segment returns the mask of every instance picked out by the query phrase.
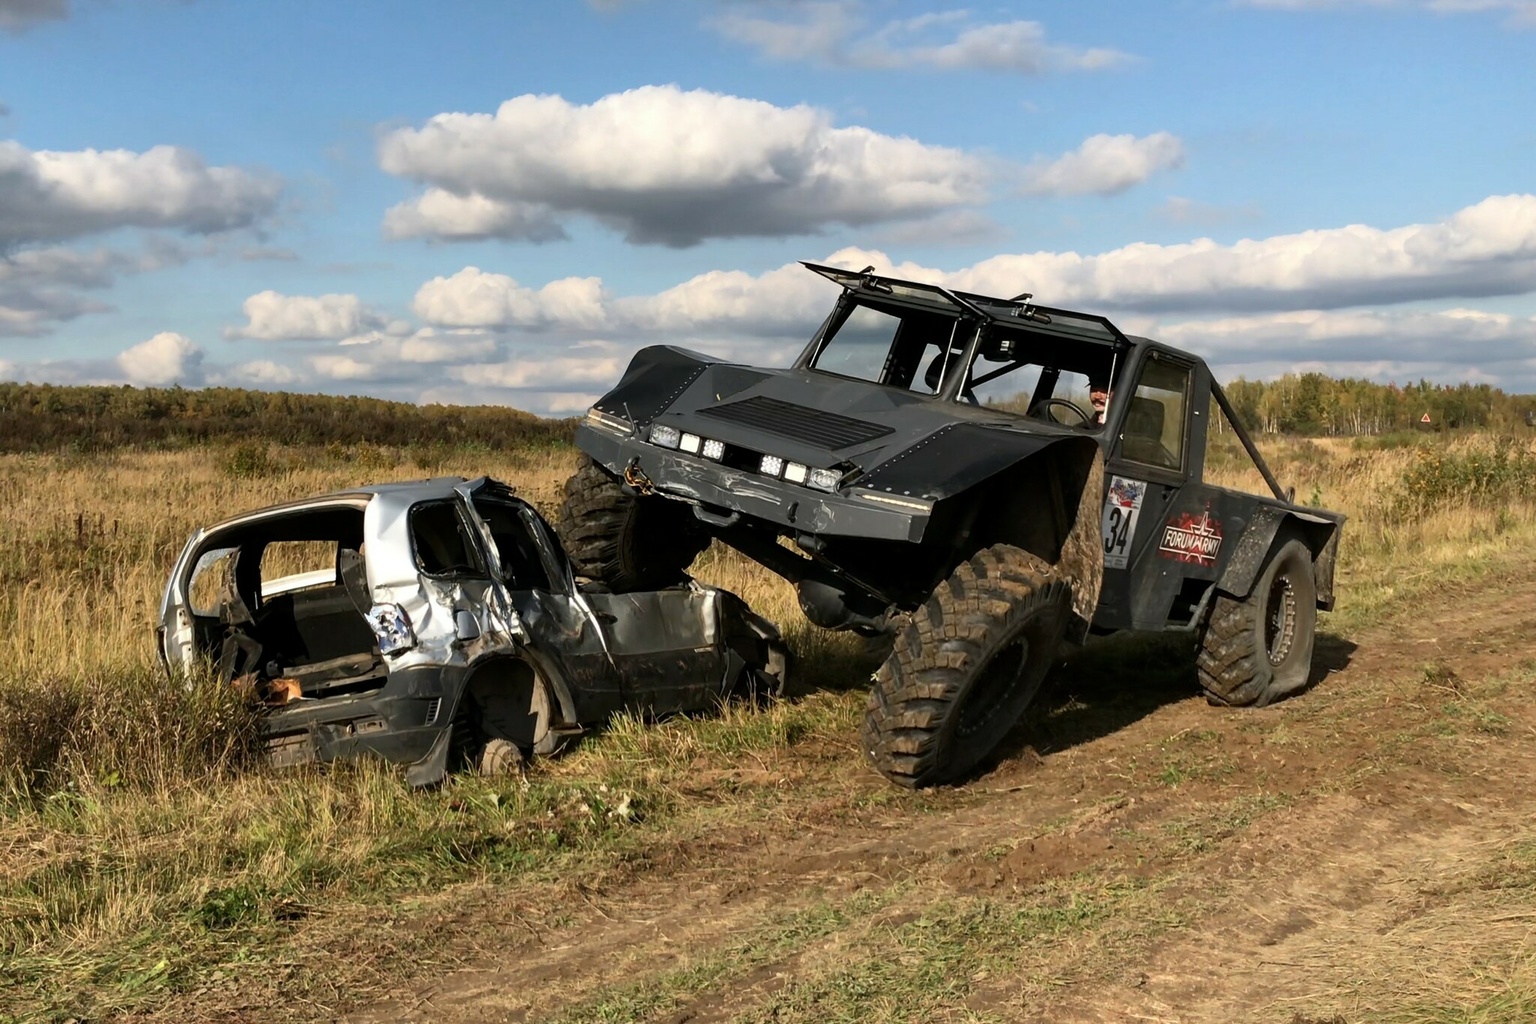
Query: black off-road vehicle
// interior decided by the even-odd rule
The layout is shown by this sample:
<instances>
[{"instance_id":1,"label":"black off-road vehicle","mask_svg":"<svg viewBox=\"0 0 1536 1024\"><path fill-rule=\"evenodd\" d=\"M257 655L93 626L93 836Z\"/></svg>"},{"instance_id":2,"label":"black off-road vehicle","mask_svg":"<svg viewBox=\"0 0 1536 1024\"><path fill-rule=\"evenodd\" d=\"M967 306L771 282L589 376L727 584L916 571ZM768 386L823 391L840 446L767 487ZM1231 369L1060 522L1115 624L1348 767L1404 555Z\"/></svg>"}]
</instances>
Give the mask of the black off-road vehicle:
<instances>
[{"instance_id":1,"label":"black off-road vehicle","mask_svg":"<svg viewBox=\"0 0 1536 1024\"><path fill-rule=\"evenodd\" d=\"M1297 506L1275 480L1202 360L1149 339L1128 337L1104 317L1032 304L1029 294L1003 300L878 275L805 264L843 288L835 307L790 369L752 369L666 345L641 349L616 387L591 409L576 438L587 458L568 483L559 529L578 570L619 590L661 587L676 581L713 536L795 583L806 618L818 626L894 636L893 650L875 677L862 740L877 769L899 784L920 786L952 779L971 769L1018 722L1063 644L1078 642L1090 631L1183 629L1200 634L1199 678L1213 704L1263 705L1306 685L1317 609L1330 609L1341 515ZM1201 479L1209 420L1220 412L1273 492L1264 498L1210 485Z\"/></svg>"}]
</instances>

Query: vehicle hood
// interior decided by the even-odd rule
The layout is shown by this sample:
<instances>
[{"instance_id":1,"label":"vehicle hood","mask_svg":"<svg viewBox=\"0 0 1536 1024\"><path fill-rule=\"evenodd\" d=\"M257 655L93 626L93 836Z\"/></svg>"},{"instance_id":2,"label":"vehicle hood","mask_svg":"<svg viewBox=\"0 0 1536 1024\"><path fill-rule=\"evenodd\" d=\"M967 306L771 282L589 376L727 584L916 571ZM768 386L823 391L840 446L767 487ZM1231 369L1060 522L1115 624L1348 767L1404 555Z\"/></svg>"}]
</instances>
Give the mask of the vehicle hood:
<instances>
[{"instance_id":1,"label":"vehicle hood","mask_svg":"<svg viewBox=\"0 0 1536 1024\"><path fill-rule=\"evenodd\" d=\"M809 370L750 368L664 345L638 352L621 383L597 404L597 409L633 422L643 438L651 423L665 424L753 452L776 455L812 466L858 471L853 479L870 486L898 472L905 480L925 462L923 491L939 496L951 490L944 482L957 475L968 482L1064 438L1093 443L1082 431L997 410L925 397L898 389Z\"/></svg>"}]
</instances>

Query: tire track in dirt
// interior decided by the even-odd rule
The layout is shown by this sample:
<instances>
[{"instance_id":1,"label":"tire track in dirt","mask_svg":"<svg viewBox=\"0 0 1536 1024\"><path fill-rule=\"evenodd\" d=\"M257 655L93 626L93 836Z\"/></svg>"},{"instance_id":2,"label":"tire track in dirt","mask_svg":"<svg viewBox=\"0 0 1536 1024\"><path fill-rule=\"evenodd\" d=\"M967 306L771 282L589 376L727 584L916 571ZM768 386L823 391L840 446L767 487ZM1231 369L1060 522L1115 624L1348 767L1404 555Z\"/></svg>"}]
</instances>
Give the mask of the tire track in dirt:
<instances>
[{"instance_id":1,"label":"tire track in dirt","mask_svg":"<svg viewBox=\"0 0 1536 1024\"><path fill-rule=\"evenodd\" d=\"M1470 851L1501 841L1536 801L1536 764L1529 755L1488 744L1453 751L1457 764L1412 764L1413 749L1382 751L1394 731L1420 726L1443 686L1424 673L1426 663L1441 665L1442 679L1476 679L1536 659L1524 597L1536 582L1536 566L1523 565L1440 600L1433 622L1409 613L1364 632L1349 663L1308 694L1262 711L1222 712L1194 697L1165 705L1129 725L1041 760L1028 751L953 794L954 806L911 819L897 806L887 819L809 834L791 821L758 821L727 831L697 851L679 850L610 892L585 894L565 927L480 951L480 962L353 1013L349 1022L534 1020L607 989L699 963L796 912L918 878L938 879L956 891L1005 891L1088 868L1129 869L1146 850L1126 845L1126 833L1156 832L1195 807L1253 792L1309 793L1199 856L1150 868L1208 874L1214 898L1207 912L1157 953L1128 947L1087 968L1069 998L1038 1005L1004 980L978 987L969 1005L1006 1016L1050 1006L1049 1020L1234 1020L1317 991L1331 942L1410 925L1394 919L1423 879L1454 876ZM717 980L664 1020L727 1020L801 972L837 934L814 937L772 962ZM1184 735L1209 736L1233 774L1171 788L1127 778L1127 764L1157 756ZM1514 727L1530 730L1529 716L1515 715ZM1007 858L989 855L1001 845L1013 847Z\"/></svg>"}]
</instances>

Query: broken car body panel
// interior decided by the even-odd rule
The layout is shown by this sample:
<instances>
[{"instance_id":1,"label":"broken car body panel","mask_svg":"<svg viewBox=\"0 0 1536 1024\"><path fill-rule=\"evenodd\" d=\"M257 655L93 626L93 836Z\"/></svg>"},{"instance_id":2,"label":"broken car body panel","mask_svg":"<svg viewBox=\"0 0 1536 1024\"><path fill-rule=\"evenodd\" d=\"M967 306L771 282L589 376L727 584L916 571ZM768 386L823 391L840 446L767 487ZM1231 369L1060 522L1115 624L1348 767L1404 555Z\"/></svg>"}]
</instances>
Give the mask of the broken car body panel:
<instances>
[{"instance_id":1,"label":"broken car body panel","mask_svg":"<svg viewBox=\"0 0 1536 1024\"><path fill-rule=\"evenodd\" d=\"M656 592L618 596L581 589L553 532L533 508L495 480L440 479L363 488L251 512L193 534L173 569L161 606L160 651L169 668L188 673L211 661L226 681L248 687L268 705L262 727L275 763L293 763L371 753L407 766L413 784L438 782L467 743L506 738L528 752L551 753L562 741L623 708L654 715L709 708L738 688L780 688L786 660L777 631L732 594L695 583ZM309 559L302 571L292 572L282 559Z\"/></svg>"}]
</instances>

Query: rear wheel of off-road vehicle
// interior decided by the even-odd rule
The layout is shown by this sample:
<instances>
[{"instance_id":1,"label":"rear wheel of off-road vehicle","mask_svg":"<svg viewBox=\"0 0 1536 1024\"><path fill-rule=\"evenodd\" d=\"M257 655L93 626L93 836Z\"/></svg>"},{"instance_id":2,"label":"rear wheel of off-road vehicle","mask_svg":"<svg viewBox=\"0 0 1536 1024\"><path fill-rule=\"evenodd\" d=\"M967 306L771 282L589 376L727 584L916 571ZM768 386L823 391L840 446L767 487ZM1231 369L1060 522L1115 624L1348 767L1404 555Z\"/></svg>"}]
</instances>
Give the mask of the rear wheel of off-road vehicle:
<instances>
[{"instance_id":1,"label":"rear wheel of off-road vehicle","mask_svg":"<svg viewBox=\"0 0 1536 1024\"><path fill-rule=\"evenodd\" d=\"M896 784L915 788L951 781L973 768L1016 725L1036 695L1057 652L1069 615L1071 588L1047 563L1021 549L1001 544L978 553L941 584L897 636L895 648L876 674L860 738L876 769Z\"/></svg>"},{"instance_id":2,"label":"rear wheel of off-road vehicle","mask_svg":"<svg viewBox=\"0 0 1536 1024\"><path fill-rule=\"evenodd\" d=\"M1229 706L1263 706L1305 686L1311 668L1316 618L1316 585L1310 552L1301 540L1291 538L1275 548L1246 600L1217 593L1196 659L1200 682L1210 703Z\"/></svg>"},{"instance_id":3,"label":"rear wheel of off-road vehicle","mask_svg":"<svg viewBox=\"0 0 1536 1024\"><path fill-rule=\"evenodd\" d=\"M658 497L637 495L626 492L621 481L584 455L577 471L567 482L556 529L577 573L599 581L619 593L658 589L681 582L695 557L708 545L709 539L686 505Z\"/></svg>"}]
</instances>

